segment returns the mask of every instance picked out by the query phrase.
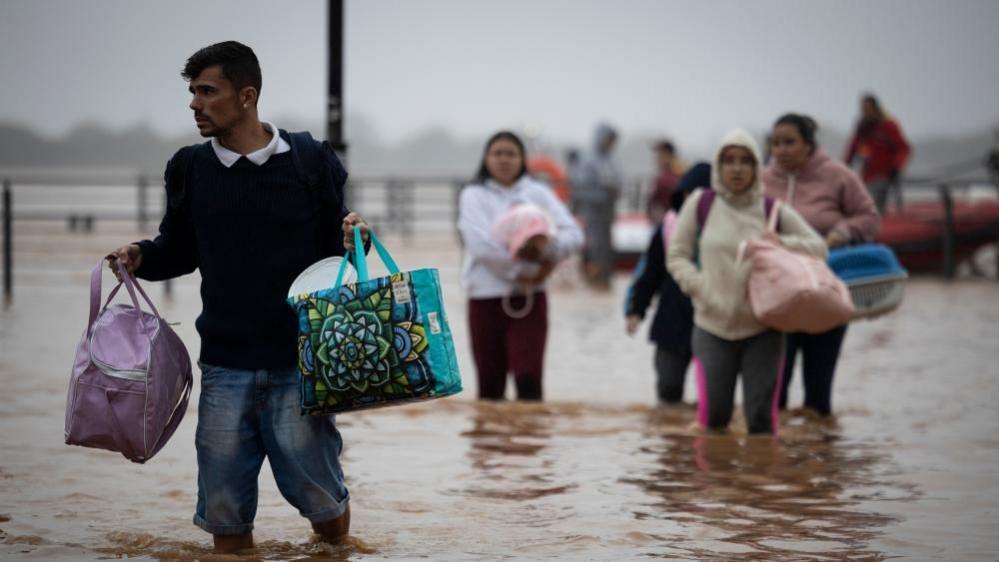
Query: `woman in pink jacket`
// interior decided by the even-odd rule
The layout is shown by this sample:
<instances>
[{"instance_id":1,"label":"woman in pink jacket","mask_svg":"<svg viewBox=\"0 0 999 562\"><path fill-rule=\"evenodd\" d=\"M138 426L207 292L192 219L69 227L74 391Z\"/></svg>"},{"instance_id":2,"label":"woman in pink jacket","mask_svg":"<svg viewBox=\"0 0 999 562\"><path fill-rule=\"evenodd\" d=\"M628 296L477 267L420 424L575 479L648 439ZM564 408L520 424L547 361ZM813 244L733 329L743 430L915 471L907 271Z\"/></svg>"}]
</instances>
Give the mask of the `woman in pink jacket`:
<instances>
[{"instance_id":1,"label":"woman in pink jacket","mask_svg":"<svg viewBox=\"0 0 999 562\"><path fill-rule=\"evenodd\" d=\"M790 113L779 118L774 125L771 136L771 159L763 173L766 194L791 206L823 237L830 248L874 240L880 225L880 218L873 200L859 177L844 164L829 157L816 143L817 124L809 116ZM788 335L779 404L782 409L786 407L788 389L798 350L802 352L805 395L804 405L823 415L831 414L832 383L836 365L847 326L845 325L821 334L792 333Z\"/></svg>"}]
</instances>

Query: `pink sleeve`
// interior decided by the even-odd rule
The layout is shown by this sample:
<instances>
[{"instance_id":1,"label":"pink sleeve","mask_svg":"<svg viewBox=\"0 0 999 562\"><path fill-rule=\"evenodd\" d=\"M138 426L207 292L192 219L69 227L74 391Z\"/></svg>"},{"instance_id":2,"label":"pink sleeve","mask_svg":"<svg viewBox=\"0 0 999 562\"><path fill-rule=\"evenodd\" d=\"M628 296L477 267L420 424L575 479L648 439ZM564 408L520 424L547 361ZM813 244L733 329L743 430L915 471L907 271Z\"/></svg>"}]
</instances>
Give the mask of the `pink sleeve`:
<instances>
[{"instance_id":1,"label":"pink sleeve","mask_svg":"<svg viewBox=\"0 0 999 562\"><path fill-rule=\"evenodd\" d=\"M853 171L844 167L841 171L841 199L840 203L843 216L832 229L850 237L851 242L867 242L875 240L880 228L880 216L872 198L862 181Z\"/></svg>"}]
</instances>

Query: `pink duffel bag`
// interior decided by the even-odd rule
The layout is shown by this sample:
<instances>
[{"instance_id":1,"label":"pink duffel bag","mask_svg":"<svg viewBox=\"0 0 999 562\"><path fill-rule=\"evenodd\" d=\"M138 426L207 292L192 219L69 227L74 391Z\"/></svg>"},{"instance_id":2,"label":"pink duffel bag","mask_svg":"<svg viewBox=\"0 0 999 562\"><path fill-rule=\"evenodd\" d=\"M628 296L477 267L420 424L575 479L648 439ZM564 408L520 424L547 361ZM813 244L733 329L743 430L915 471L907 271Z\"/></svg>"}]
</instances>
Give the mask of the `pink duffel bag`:
<instances>
[{"instance_id":1,"label":"pink duffel bag","mask_svg":"<svg viewBox=\"0 0 999 562\"><path fill-rule=\"evenodd\" d=\"M87 327L77 348L68 391L65 424L65 443L117 451L135 463L144 463L154 456L174 433L186 412L193 381L190 359L181 339L162 318L137 281L118 263L121 279L101 309L101 281L103 265L102 259L91 272L90 311ZM109 304L123 284L133 305ZM136 290L148 306L148 311L141 310Z\"/></svg>"},{"instance_id":2,"label":"pink duffel bag","mask_svg":"<svg viewBox=\"0 0 999 562\"><path fill-rule=\"evenodd\" d=\"M776 242L755 238L744 243L740 248L738 260L745 258L749 260L748 294L753 315L764 325L783 332L821 333L848 323L854 314L854 308L848 288L830 269L822 259L790 250ZM780 204L778 200L774 205L767 226L768 231L775 232L776 219L779 215Z\"/></svg>"}]
</instances>

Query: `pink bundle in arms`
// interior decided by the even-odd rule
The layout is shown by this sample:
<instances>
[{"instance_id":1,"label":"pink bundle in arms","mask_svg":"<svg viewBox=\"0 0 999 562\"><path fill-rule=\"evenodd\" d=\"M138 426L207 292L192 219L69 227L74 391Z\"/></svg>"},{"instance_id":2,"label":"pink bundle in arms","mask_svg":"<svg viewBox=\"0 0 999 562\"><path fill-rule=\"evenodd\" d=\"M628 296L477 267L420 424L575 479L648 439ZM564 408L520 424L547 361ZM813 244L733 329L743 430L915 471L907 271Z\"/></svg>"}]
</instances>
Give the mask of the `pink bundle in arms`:
<instances>
[{"instance_id":1,"label":"pink bundle in arms","mask_svg":"<svg viewBox=\"0 0 999 562\"><path fill-rule=\"evenodd\" d=\"M553 220L543 209L536 205L529 203L522 203L513 206L497 219L493 226L492 231L494 238L508 249L512 257L516 257L523 248L538 237L544 237L544 246L554 236L555 232Z\"/></svg>"},{"instance_id":2,"label":"pink bundle in arms","mask_svg":"<svg viewBox=\"0 0 999 562\"><path fill-rule=\"evenodd\" d=\"M768 240L756 239L745 242L740 251L739 260L744 255L750 262L748 289L750 303L754 316L763 324L778 331L791 332L821 333L845 324L853 317L854 308L848 288L829 268L824 260L790 250L778 243ZM768 223L768 230L774 233L776 220L781 205L778 201L772 210Z\"/></svg>"},{"instance_id":3,"label":"pink bundle in arms","mask_svg":"<svg viewBox=\"0 0 999 562\"><path fill-rule=\"evenodd\" d=\"M494 239L506 248L514 259L531 256L538 257L546 252L555 233L554 220L540 207L531 203L520 203L512 206L493 223L492 232ZM524 307L519 310L514 310L510 299L512 295L505 295L502 302L504 312L513 319L525 318L533 308L533 290L529 287L524 287L526 298Z\"/></svg>"}]
</instances>

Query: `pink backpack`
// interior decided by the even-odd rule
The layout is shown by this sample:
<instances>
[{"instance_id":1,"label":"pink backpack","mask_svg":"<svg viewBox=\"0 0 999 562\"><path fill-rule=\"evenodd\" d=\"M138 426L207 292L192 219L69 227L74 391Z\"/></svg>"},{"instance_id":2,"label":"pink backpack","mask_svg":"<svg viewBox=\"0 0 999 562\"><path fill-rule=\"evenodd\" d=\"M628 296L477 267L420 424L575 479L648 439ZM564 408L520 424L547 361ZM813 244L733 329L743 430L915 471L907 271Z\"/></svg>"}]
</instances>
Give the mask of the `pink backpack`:
<instances>
[{"instance_id":1,"label":"pink backpack","mask_svg":"<svg viewBox=\"0 0 999 562\"><path fill-rule=\"evenodd\" d=\"M744 255L750 262L748 285L749 300L754 316L764 325L783 332L821 333L849 322L855 311L848 288L830 269L823 259L792 251L777 243L760 239L754 239L741 243L737 261L741 261ZM776 223L781 204L778 200L769 214L767 230L776 233Z\"/></svg>"},{"instance_id":2,"label":"pink backpack","mask_svg":"<svg viewBox=\"0 0 999 562\"><path fill-rule=\"evenodd\" d=\"M669 209L664 216L662 226L662 233L664 250L668 255L668 250L669 244L676 227L677 217L676 211Z\"/></svg>"},{"instance_id":3,"label":"pink backpack","mask_svg":"<svg viewBox=\"0 0 999 562\"><path fill-rule=\"evenodd\" d=\"M65 423L65 440L67 444L106 449L119 452L134 462L142 463L153 457L165 444L177 428L186 411L193 382L191 363L182 341L161 317L152 303L134 278L119 264L122 281L112 290L104 307L100 309L103 260L93 270L91 276L89 322L77 349L68 392ZM108 305L123 284L126 288L133 305ZM136 288L152 312L142 312L136 296Z\"/></svg>"}]
</instances>

